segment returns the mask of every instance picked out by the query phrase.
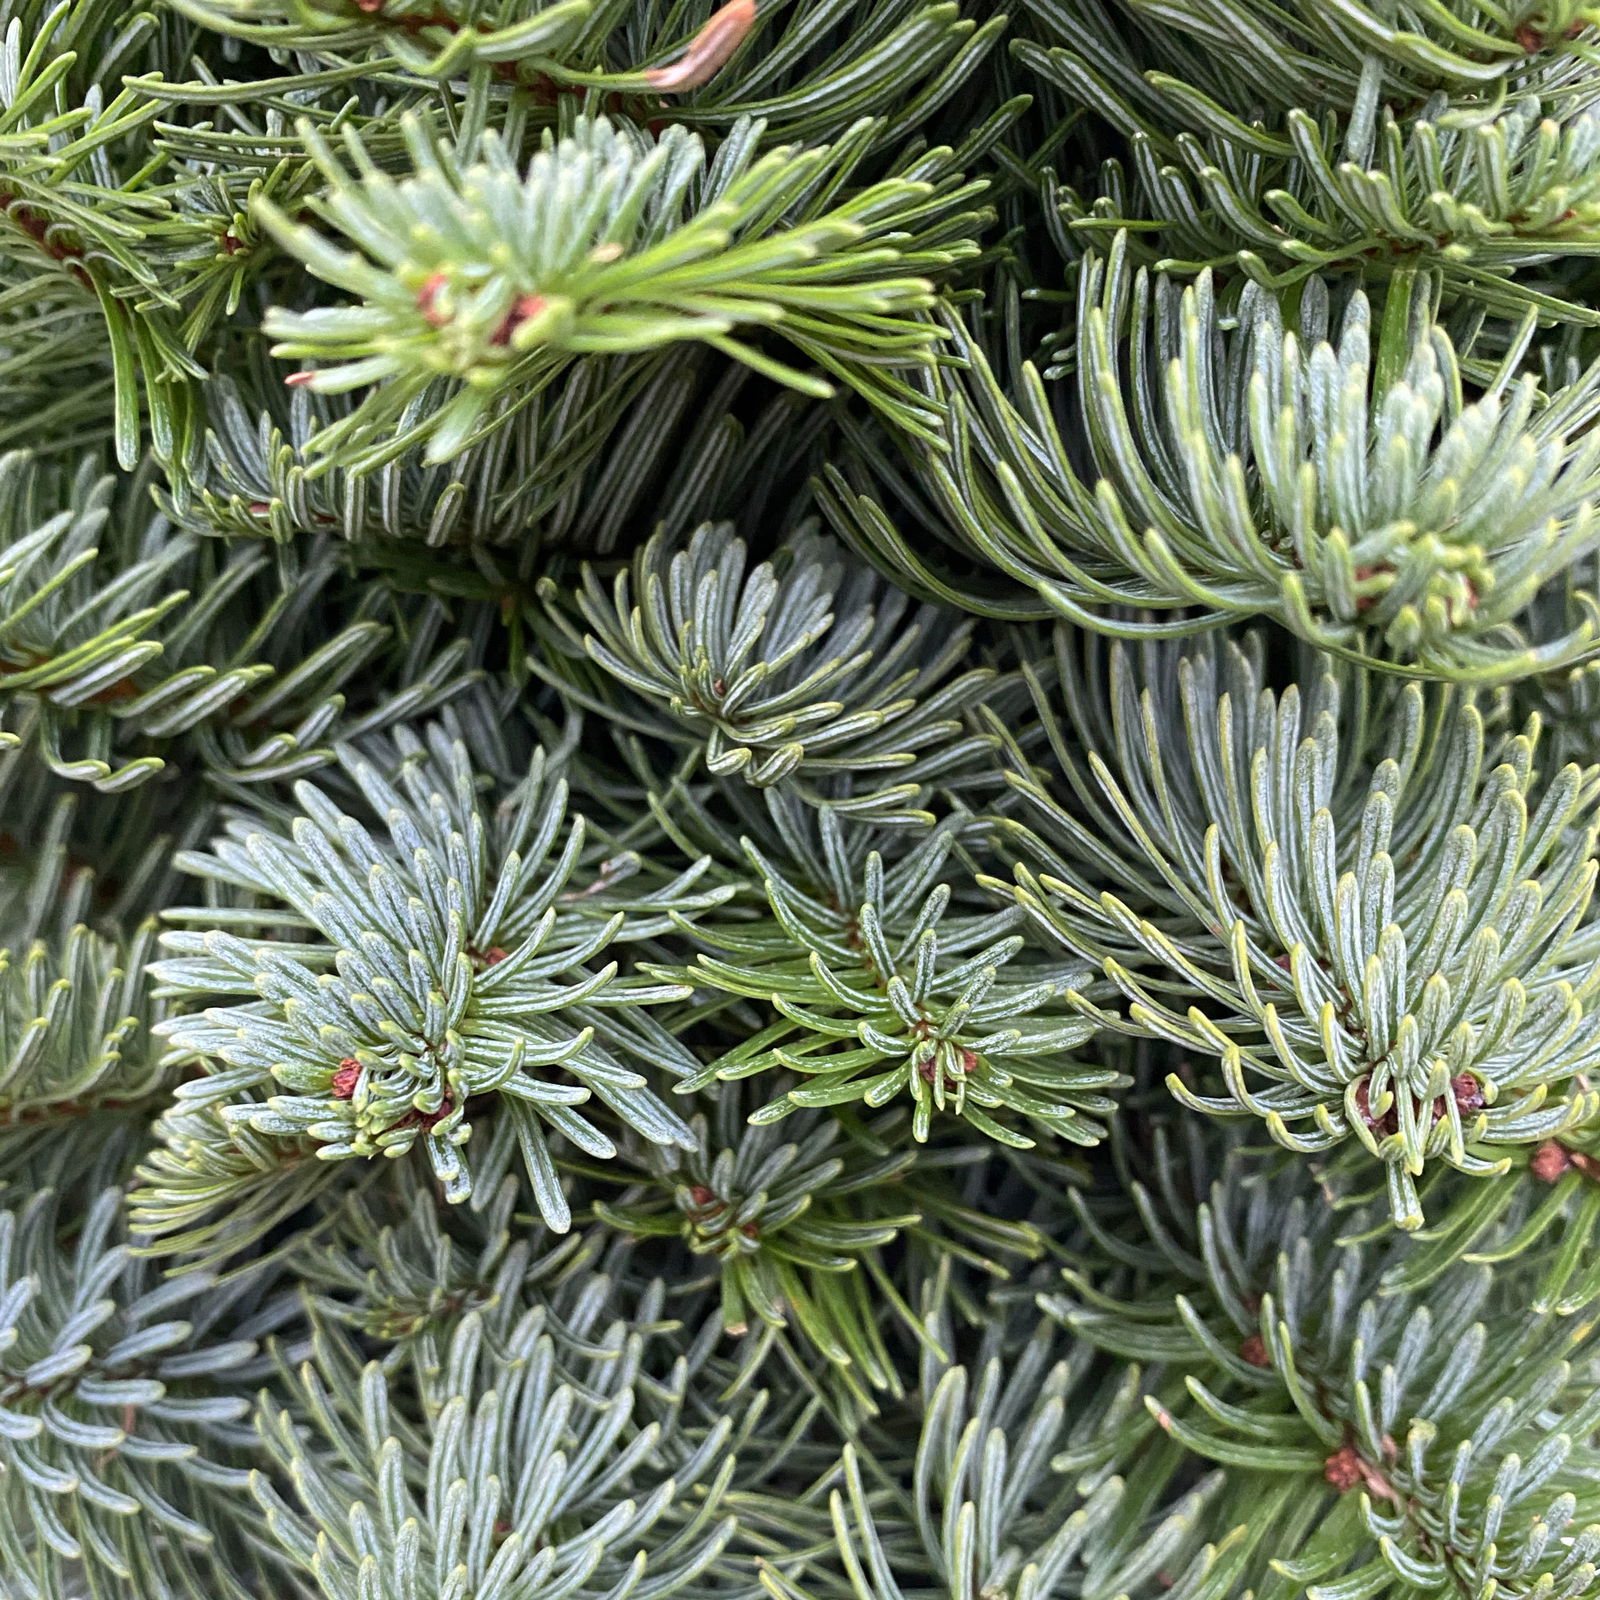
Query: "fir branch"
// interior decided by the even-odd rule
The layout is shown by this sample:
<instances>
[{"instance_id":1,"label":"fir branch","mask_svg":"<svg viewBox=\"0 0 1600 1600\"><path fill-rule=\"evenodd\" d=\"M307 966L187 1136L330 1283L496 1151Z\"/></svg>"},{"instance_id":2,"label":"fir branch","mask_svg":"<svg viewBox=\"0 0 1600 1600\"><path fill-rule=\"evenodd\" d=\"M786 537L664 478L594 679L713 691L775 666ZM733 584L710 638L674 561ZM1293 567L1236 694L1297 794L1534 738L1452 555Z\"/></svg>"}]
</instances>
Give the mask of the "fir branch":
<instances>
[{"instance_id":1,"label":"fir branch","mask_svg":"<svg viewBox=\"0 0 1600 1600\"><path fill-rule=\"evenodd\" d=\"M1511 83L1547 75L1558 80L1587 65L1600 10L1583 0L1512 0L1446 0L1401 14L1375 0L1286 0L1248 0L1222 7L1198 0L1027 0L1026 9L1054 42L1079 46L1106 40L1119 56L1127 54L1114 15L1128 13L1141 45L1169 71L1186 65L1204 86L1219 83L1246 105L1348 109L1363 93L1401 102L1421 102L1436 92L1460 99L1484 99Z\"/></svg>"},{"instance_id":2,"label":"fir branch","mask_svg":"<svg viewBox=\"0 0 1600 1600\"><path fill-rule=\"evenodd\" d=\"M925 457L921 473L954 545L1001 571L1078 625L1128 636L1195 631L1232 618L1266 615L1327 651L1431 676L1478 682L1506 681L1580 660L1595 648L1595 600L1583 591L1534 638L1520 624L1540 591L1595 548L1595 369L1552 394L1519 368L1532 317L1475 391L1464 381L1458 352L1435 324L1425 279L1393 288L1378 323L1364 294L1352 295L1337 325L1323 281L1309 278L1300 288L1297 330L1279 296L1253 283L1244 289L1236 317L1225 314L1209 275L1188 287L1131 268L1122 242L1082 271L1075 366L1091 470L1079 471L1062 433L1064 406L1029 366L1016 399L1006 393L977 340L958 330L956 346L971 372L936 380L950 451ZM836 497L859 539L899 562L908 556L879 513ZM1142 619L1117 608L1143 608L1159 615Z\"/></svg>"},{"instance_id":3,"label":"fir branch","mask_svg":"<svg viewBox=\"0 0 1600 1600\"><path fill-rule=\"evenodd\" d=\"M423 1581L437 1593L497 1591L517 1596L671 1595L694 1583L716 1562L734 1527L719 1505L727 1486L729 1422L706 1440L676 1475L661 1471L657 1428L634 1420L644 1338L619 1331L586 1355L570 1355L582 1376L563 1382L556 1340L535 1312L513 1325L500 1351L488 1350L479 1313L459 1318L442 1368L428 1385L421 1416L407 1416L380 1363L370 1362L351 1385L326 1338L295 1384L321 1425L313 1436L274 1398L264 1400L259 1421L264 1445L294 1487L291 1502L261 1473L254 1488L272 1534L292 1562L326 1589L403 1600Z\"/></svg>"},{"instance_id":4,"label":"fir branch","mask_svg":"<svg viewBox=\"0 0 1600 1600\"><path fill-rule=\"evenodd\" d=\"M503 427L444 466L424 466L416 448L368 473L317 469L307 450L315 435L350 412L349 400L292 389L288 406L257 409L265 374L243 387L221 377L208 386L207 471L178 483L163 508L175 522L196 532L242 540L340 539L363 546L362 559L390 567L401 585L412 571L397 560L404 548L470 549L477 561L471 570L436 562L420 567L417 587L432 593L488 598L512 613L527 603L547 548L603 553L626 541L643 517L683 534L705 513L759 518L764 503L796 495L824 419L787 390L759 406L754 375L744 366L715 366L697 351L679 351L668 361L599 356L579 363L515 412ZM421 393L411 409L421 416L443 400L445 384ZM497 547L515 555L492 565L486 555Z\"/></svg>"},{"instance_id":5,"label":"fir branch","mask_svg":"<svg viewBox=\"0 0 1600 1600\"><path fill-rule=\"evenodd\" d=\"M1337 120L1293 108L1270 130L1213 105L1193 108L1189 86L1172 84L1172 130L1123 106L1087 65L1063 52L1019 52L1032 68L1067 91L1089 95L1109 119L1132 128L1127 166L1108 162L1093 193L1062 189L1056 201L1075 235L1092 247L1130 229L1143 259L1161 271L1185 273L1234 265L1268 288L1289 288L1311 272L1359 272L1369 280L1424 264L1439 273L1447 305L1478 304L1500 316L1518 317L1534 306L1540 313L1587 325L1595 315L1580 296L1547 279L1546 266L1583 259L1597 248L1594 157L1600 122L1593 111L1527 98L1495 106L1454 108L1439 94L1412 117L1364 98L1349 119Z\"/></svg>"},{"instance_id":6,"label":"fir branch","mask_svg":"<svg viewBox=\"0 0 1600 1600\"><path fill-rule=\"evenodd\" d=\"M180 205L152 178L166 163L152 157L148 142L161 106L120 80L138 67L166 65L159 23L153 13L127 14L113 0L73 7L23 0L5 8L10 80L0 127L0 250L8 289L46 288L83 318L97 320L115 391L109 442L126 471L138 465L146 436L167 460L182 452L193 422L194 387L205 371L184 339L180 297L170 281L172 265L213 250L219 231ZM33 354L48 360L44 343Z\"/></svg>"},{"instance_id":7,"label":"fir branch","mask_svg":"<svg viewBox=\"0 0 1600 1600\"><path fill-rule=\"evenodd\" d=\"M1130 1003L1124 1017L1079 1000L1103 1024L1169 1040L1217 1061L1220 1080L1203 1088L1172 1075L1171 1090L1196 1111L1260 1117L1276 1141L1309 1154L1354 1138L1381 1164L1395 1221L1412 1228L1422 1221L1415 1181L1431 1159L1486 1177L1504 1169L1498 1146L1540 1143L1592 1109L1585 1077L1597 1039L1593 961L1585 922L1594 882L1596 769L1568 767L1539 782L1535 768L1536 731L1492 744L1470 699L1427 695L1416 685L1345 707L1338 680L1328 669L1276 696L1266 687L1260 650L1230 645L1182 653L1150 647L1140 664L1115 646L1106 672L1085 679L1063 648L1060 699L1039 688L1048 764L1033 765L1018 746L1014 782L1029 815L1005 826L1030 859L1016 867L1016 896L1033 920L1078 954L1099 961ZM1099 715L1097 688L1110 706L1106 721L1078 723L1079 757L1057 707Z\"/></svg>"},{"instance_id":8,"label":"fir branch","mask_svg":"<svg viewBox=\"0 0 1600 1600\"><path fill-rule=\"evenodd\" d=\"M1030 1128L1084 1145L1096 1142L1115 1103L1104 1092L1127 1082L1113 1068L1069 1054L1094 1032L1066 1001L1069 991L1087 986L1088 972L1026 954L1017 908L956 900L948 878L958 826L942 827L887 860L831 812L818 821L819 882L791 879L748 837L743 844L768 905L759 922L706 920L695 932L709 950L690 967L668 971L695 985L766 1002L778 1016L687 1080L685 1089L785 1070L802 1074L802 1083L769 1100L752 1118L757 1125L785 1117L800 1107L911 1102L913 1139L926 1141L937 1117L954 1116L985 1136L1016 1148L1031 1148Z\"/></svg>"},{"instance_id":9,"label":"fir branch","mask_svg":"<svg viewBox=\"0 0 1600 1600\"><path fill-rule=\"evenodd\" d=\"M104 1109L154 1109L170 1078L146 1036L163 1009L150 1001L144 970L155 949L155 925L146 923L124 953L80 924L55 951L42 942L14 950L0 948L0 1143L32 1138L42 1127Z\"/></svg>"},{"instance_id":10,"label":"fir branch","mask_svg":"<svg viewBox=\"0 0 1600 1600\"><path fill-rule=\"evenodd\" d=\"M313 1297L317 1312L375 1340L425 1346L416 1359L423 1368L438 1366L437 1339L449 1337L462 1314L517 1304L519 1296L554 1295L591 1268L597 1250L592 1235L581 1232L552 1237L541 1229L528 1230L517 1213L523 1190L509 1175L480 1208L440 1208L429 1186L405 1182L406 1168L397 1166L388 1180L347 1193L316 1236L303 1238L293 1257L294 1270Z\"/></svg>"},{"instance_id":11,"label":"fir branch","mask_svg":"<svg viewBox=\"0 0 1600 1600\"><path fill-rule=\"evenodd\" d=\"M1403 1294L1424 1289L1462 1263L1521 1270L1522 1258L1531 1258L1539 1274L1529 1302L1533 1310L1567 1317L1581 1312L1600 1297L1600 1271L1596 1265L1595 1245L1600 1238L1600 1160L1593 1127L1581 1125L1516 1156L1506 1181L1473 1186L1465 1193L1448 1190L1429 1201L1439 1221L1415 1235L1419 1247L1387 1273L1386 1288Z\"/></svg>"},{"instance_id":12,"label":"fir branch","mask_svg":"<svg viewBox=\"0 0 1600 1600\"><path fill-rule=\"evenodd\" d=\"M60 950L83 923L113 944L124 946L170 899L181 878L172 865L172 851L197 842L215 818L215 801L202 786L186 782L151 784L111 796L59 781L43 762L28 759L34 746L26 740L16 761L0 761L0 938L13 949L39 942Z\"/></svg>"},{"instance_id":13,"label":"fir branch","mask_svg":"<svg viewBox=\"0 0 1600 1600\"><path fill-rule=\"evenodd\" d=\"M769 140L825 141L836 138L863 114L884 118L879 142L902 141L948 104L980 68L1005 29L1003 16L979 25L950 0L806 0L758 14L750 0L579 0L547 0L535 7L447 0L180 0L179 10L212 31L308 61L321 69L284 81L239 79L235 62L225 91L232 102L316 83L395 76L413 90L486 78L503 91L515 89L531 115L558 119L562 107L597 92L609 109L642 126L669 120L723 134L749 116L762 118ZM206 83L137 79L134 87L158 100L205 103Z\"/></svg>"},{"instance_id":14,"label":"fir branch","mask_svg":"<svg viewBox=\"0 0 1600 1600\"><path fill-rule=\"evenodd\" d=\"M283 1323L288 1306L263 1298L261 1278L224 1290L198 1272L161 1281L134 1259L118 1234L119 1193L110 1188L74 1221L78 1236L67 1249L56 1194L42 1190L19 1209L0 1212L0 1307L0 1562L22 1600L58 1595L69 1571L94 1571L93 1585L117 1584L159 1600L205 1585L209 1593L246 1600L250 1537L224 1513L225 1491L242 1487L240 1419L250 1411L245 1387L266 1367L256 1359L257 1340Z\"/></svg>"},{"instance_id":15,"label":"fir branch","mask_svg":"<svg viewBox=\"0 0 1600 1600\"><path fill-rule=\"evenodd\" d=\"M1409 1243L1392 1235L1366 1245L1336 1242L1337 1231L1361 1232L1362 1216L1342 1214L1306 1174L1247 1172L1235 1155L1197 1212L1164 1213L1147 1201L1145 1214L1174 1241L1166 1252L1176 1293L1127 1305L1115 1273L1069 1274L1069 1290L1046 1305L1086 1337L1120 1351L1119 1325L1142 1324L1140 1346L1163 1349L1190 1368L1184 1407L1147 1401L1160 1426L1178 1442L1227 1468L1230 1482L1218 1510L1239 1525L1227 1543L1220 1579L1265 1594L1408 1596L1428 1592L1466 1596L1584 1594L1595 1579L1600 1537L1591 1455L1595 1397L1574 1382L1593 1328L1529 1311L1519 1275L1463 1266L1433 1288L1425 1305L1404 1292L1377 1293L1386 1267L1408 1259ZM1178 1584L1174 1594L1224 1593L1223 1589Z\"/></svg>"},{"instance_id":16,"label":"fir branch","mask_svg":"<svg viewBox=\"0 0 1600 1600\"><path fill-rule=\"evenodd\" d=\"M795 781L817 796L816 779L859 774L859 794L830 796L831 805L860 815L899 807L974 749L964 714L986 693L994 674L982 669L961 671L969 633L928 607L913 612L898 594L803 530L773 558L747 570L747 546L725 525L700 528L684 543L652 537L606 591L594 566L586 567L572 607L551 580L541 584L555 647L529 665L576 700L618 723L697 751L708 772L763 788ZM877 789L868 774L901 779Z\"/></svg>"},{"instance_id":17,"label":"fir branch","mask_svg":"<svg viewBox=\"0 0 1600 1600\"><path fill-rule=\"evenodd\" d=\"M136 1170L128 1198L129 1226L141 1255L182 1258L190 1271L214 1272L249 1262L249 1251L288 1222L306 1216L311 1205L343 1187L339 1167L317 1159L318 1146L311 1138L285 1138L256 1130L247 1114L268 1109L264 1092L245 1090L228 1103L236 1109L233 1118L224 1117L212 1079L200 1075L180 1082L153 1127L153 1141Z\"/></svg>"},{"instance_id":18,"label":"fir branch","mask_svg":"<svg viewBox=\"0 0 1600 1600\"><path fill-rule=\"evenodd\" d=\"M775 327L805 356L920 427L927 423L893 367L927 362L941 331L912 315L934 303L926 274L944 271L973 252L953 212L977 191L945 173L940 152L841 199L838 192L871 143L872 124L858 123L833 147L759 155L753 128L736 129L710 165L694 137L673 126L653 141L606 120L583 120L563 139L546 138L524 172L491 132L471 162L447 149L421 119L404 122L412 174L396 183L350 139L351 175L309 123L301 130L328 187L312 209L362 252L343 250L262 200L259 213L284 247L359 304L272 312L267 323L278 356L320 363L292 379L325 393L367 389L358 409L320 434L313 446L333 460L372 468L422 440L430 463L449 461L495 424L495 400L525 401L583 356L647 353L681 340L699 340L813 396L832 394L829 384L769 358L733 335L742 328ZM456 382L450 400L396 435L395 424L410 402L441 376ZM409 220L420 211L432 220L420 234Z\"/></svg>"},{"instance_id":19,"label":"fir branch","mask_svg":"<svg viewBox=\"0 0 1600 1600\"><path fill-rule=\"evenodd\" d=\"M0 569L0 701L23 706L22 721L52 772L116 794L162 773L179 739L212 770L234 782L256 783L305 773L332 760L331 744L434 709L472 682L468 639L441 644L442 608L385 624L382 590L363 584L355 618L328 601L346 572L327 542L274 564L266 549L244 547L225 556L214 542L181 535L141 505L148 481L89 477L67 485L23 455L0 457L0 513L20 525ZM383 701L347 706L348 691L387 645L403 665L382 675L393 686ZM331 610L339 618L330 635L323 619Z\"/></svg>"},{"instance_id":20,"label":"fir branch","mask_svg":"<svg viewBox=\"0 0 1600 1600\"><path fill-rule=\"evenodd\" d=\"M937 1253L953 1248L999 1276L1011 1262L1038 1254L1038 1240L1026 1226L998 1227L969 1213L935 1168L923 1172L917 1151L901 1144L904 1118L841 1119L825 1111L805 1111L778 1130L747 1126L748 1098L730 1089L717 1094L713 1114L700 1113L690 1121L696 1143L688 1152L634 1145L616 1166L595 1169L595 1176L629 1183L619 1195L595 1201L595 1215L624 1234L680 1241L692 1258L705 1258L717 1284L722 1328L732 1335L790 1329L808 1358L832 1363L855 1388L899 1393L901 1383L882 1330L884 1308L919 1332L915 1314L896 1289L888 1265L899 1241L917 1240Z\"/></svg>"},{"instance_id":21,"label":"fir branch","mask_svg":"<svg viewBox=\"0 0 1600 1600\"><path fill-rule=\"evenodd\" d=\"M1174 1482L1181 1457L1141 1415L1139 1371L1104 1374L1044 1321L1019 1338L1019 1318L994 1304L971 1365L956 1365L943 1352L955 1342L949 1314L930 1320L940 1337L924 1357L919 1405L901 1434L890 1423L844 1450L829 1497L837 1553L833 1561L793 1578L775 1561L765 1574L769 1593L791 1600L834 1594L891 1600L930 1591L959 1597L1004 1592L1027 1598L1069 1593L1098 1596L1160 1591L1194 1548L1198 1515L1221 1486L1218 1472L1184 1491Z\"/></svg>"},{"instance_id":22,"label":"fir branch","mask_svg":"<svg viewBox=\"0 0 1600 1600\"><path fill-rule=\"evenodd\" d=\"M1027 0L1015 18L957 0L178 0L157 15L113 0L0 0L0 454L0 651L0 1592L36 1600L1352 1600L1596 1600L1600 1587L1597 861L1596 119L1600 9L1584 0Z\"/></svg>"},{"instance_id":23,"label":"fir branch","mask_svg":"<svg viewBox=\"0 0 1600 1600\"><path fill-rule=\"evenodd\" d=\"M164 936L172 956L154 968L165 996L253 995L260 999L163 1021L159 1030L182 1058L215 1063L207 1089L190 1088L190 1105L223 1105L225 1119L276 1139L311 1140L324 1161L424 1151L450 1200L469 1196L473 1181L461 1149L472 1132L469 1107L479 1096L498 1095L528 1166L542 1214L559 1230L571 1220L546 1143L546 1127L601 1160L615 1153L611 1138L575 1108L596 1099L644 1137L660 1143L687 1141L690 1134L629 1060L684 1077L694 1062L639 1011L688 991L589 964L628 931L630 908L692 913L715 900L695 894L693 869L643 895L588 894L572 880L583 859L583 823L576 818L561 845L567 790L539 753L526 779L495 814L485 813L463 747L436 729L429 745L404 732L381 767L349 751L341 761L389 836L386 843L306 783L295 788L303 812L287 834L241 822L206 856L184 857L187 869L260 897L226 916L201 906L167 915L211 930ZM241 1093L271 1083L282 1088L262 1103ZM248 940L229 930L254 927L267 936Z\"/></svg>"}]
</instances>

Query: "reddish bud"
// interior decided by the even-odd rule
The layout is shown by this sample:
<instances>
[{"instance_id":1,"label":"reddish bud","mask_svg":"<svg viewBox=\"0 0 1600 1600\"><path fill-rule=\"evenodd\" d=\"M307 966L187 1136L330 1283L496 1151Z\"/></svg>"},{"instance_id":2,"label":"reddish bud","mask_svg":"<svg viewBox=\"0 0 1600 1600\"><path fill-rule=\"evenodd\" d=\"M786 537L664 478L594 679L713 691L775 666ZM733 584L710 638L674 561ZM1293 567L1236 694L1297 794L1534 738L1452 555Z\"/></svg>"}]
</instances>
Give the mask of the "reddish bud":
<instances>
[{"instance_id":1,"label":"reddish bud","mask_svg":"<svg viewBox=\"0 0 1600 1600\"><path fill-rule=\"evenodd\" d=\"M287 375L284 380L285 386L296 387L303 386L312 382L317 373L313 370L306 370Z\"/></svg>"},{"instance_id":2,"label":"reddish bud","mask_svg":"<svg viewBox=\"0 0 1600 1600\"><path fill-rule=\"evenodd\" d=\"M518 328L524 323L539 315L546 309L547 301L543 296L536 294L525 294L520 296L511 310L491 337L490 344L497 346L507 345Z\"/></svg>"},{"instance_id":3,"label":"reddish bud","mask_svg":"<svg viewBox=\"0 0 1600 1600\"><path fill-rule=\"evenodd\" d=\"M417 292L416 303L419 311L430 327L439 328L447 325L450 320L450 315L438 306L439 297L448 286L448 279L444 273L436 272L428 278Z\"/></svg>"},{"instance_id":4,"label":"reddish bud","mask_svg":"<svg viewBox=\"0 0 1600 1600\"><path fill-rule=\"evenodd\" d=\"M1355 1450L1348 1445L1343 1447L1326 1461L1323 1475L1326 1481L1341 1492L1347 1491L1363 1481L1365 1475L1362 1462Z\"/></svg>"},{"instance_id":5,"label":"reddish bud","mask_svg":"<svg viewBox=\"0 0 1600 1600\"><path fill-rule=\"evenodd\" d=\"M1570 1153L1557 1141L1549 1141L1537 1148L1531 1158L1529 1170L1535 1178L1548 1183L1555 1183L1574 1165Z\"/></svg>"},{"instance_id":6,"label":"reddish bud","mask_svg":"<svg viewBox=\"0 0 1600 1600\"><path fill-rule=\"evenodd\" d=\"M1240 1358L1254 1367L1263 1368L1269 1367L1271 1363L1264 1340L1260 1334L1251 1334L1242 1341L1238 1350Z\"/></svg>"},{"instance_id":7,"label":"reddish bud","mask_svg":"<svg viewBox=\"0 0 1600 1600\"><path fill-rule=\"evenodd\" d=\"M1483 1108L1486 1102L1482 1086L1478 1079L1471 1073L1462 1073L1451 1080L1450 1088L1452 1096L1459 1111L1464 1115L1473 1113Z\"/></svg>"},{"instance_id":8,"label":"reddish bud","mask_svg":"<svg viewBox=\"0 0 1600 1600\"><path fill-rule=\"evenodd\" d=\"M355 1058L347 1057L341 1060L331 1082L331 1091L334 1097L341 1100L352 1099L362 1071L359 1063Z\"/></svg>"},{"instance_id":9,"label":"reddish bud","mask_svg":"<svg viewBox=\"0 0 1600 1600\"><path fill-rule=\"evenodd\" d=\"M697 1207L705 1207L711 1205L716 1199L714 1192L708 1187L704 1185L693 1185L689 1192L691 1202Z\"/></svg>"}]
</instances>

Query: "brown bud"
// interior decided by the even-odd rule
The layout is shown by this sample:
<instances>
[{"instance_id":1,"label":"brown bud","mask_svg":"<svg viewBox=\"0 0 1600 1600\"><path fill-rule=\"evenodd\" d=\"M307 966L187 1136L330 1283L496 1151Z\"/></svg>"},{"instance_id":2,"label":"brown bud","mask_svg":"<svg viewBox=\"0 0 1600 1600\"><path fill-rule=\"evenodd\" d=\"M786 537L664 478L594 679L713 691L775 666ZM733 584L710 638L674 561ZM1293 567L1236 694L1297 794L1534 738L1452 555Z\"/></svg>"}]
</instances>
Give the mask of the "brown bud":
<instances>
[{"instance_id":1,"label":"brown bud","mask_svg":"<svg viewBox=\"0 0 1600 1600\"><path fill-rule=\"evenodd\" d=\"M1267 1368L1272 1364L1264 1340L1260 1334L1251 1334L1242 1341L1238 1350L1239 1357L1250 1365L1260 1368Z\"/></svg>"},{"instance_id":2,"label":"brown bud","mask_svg":"<svg viewBox=\"0 0 1600 1600\"><path fill-rule=\"evenodd\" d=\"M360 1077L361 1069L359 1062L353 1057L342 1058L331 1082L331 1092L336 1099L347 1100L352 1098Z\"/></svg>"},{"instance_id":3,"label":"brown bud","mask_svg":"<svg viewBox=\"0 0 1600 1600\"><path fill-rule=\"evenodd\" d=\"M430 1112L415 1108L403 1118L397 1126L402 1127L416 1126L426 1131L430 1131L454 1110L452 1096L447 1092L438 1108Z\"/></svg>"},{"instance_id":4,"label":"brown bud","mask_svg":"<svg viewBox=\"0 0 1600 1600\"><path fill-rule=\"evenodd\" d=\"M1353 575L1357 582L1365 582L1381 574L1387 574L1393 570L1387 566L1382 564L1371 566L1357 566ZM1358 612L1366 612L1376 601L1377 597L1373 595L1362 595L1356 599L1356 608Z\"/></svg>"},{"instance_id":5,"label":"brown bud","mask_svg":"<svg viewBox=\"0 0 1600 1600\"><path fill-rule=\"evenodd\" d=\"M1367 1127L1380 1137L1391 1135L1397 1131L1398 1121L1396 1108L1392 1104L1381 1118L1374 1116L1370 1104L1368 1080L1363 1080L1356 1088L1354 1097L1358 1113Z\"/></svg>"}]
</instances>

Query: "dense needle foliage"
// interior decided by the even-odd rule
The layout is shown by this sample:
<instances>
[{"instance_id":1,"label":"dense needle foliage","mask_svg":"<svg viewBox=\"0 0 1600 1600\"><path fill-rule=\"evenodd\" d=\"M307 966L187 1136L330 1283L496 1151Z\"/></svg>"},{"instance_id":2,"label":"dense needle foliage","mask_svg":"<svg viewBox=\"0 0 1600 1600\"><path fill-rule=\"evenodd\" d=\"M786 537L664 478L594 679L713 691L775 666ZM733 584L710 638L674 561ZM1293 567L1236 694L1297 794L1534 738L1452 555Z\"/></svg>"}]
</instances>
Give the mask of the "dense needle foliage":
<instances>
[{"instance_id":1,"label":"dense needle foliage","mask_svg":"<svg viewBox=\"0 0 1600 1600\"><path fill-rule=\"evenodd\" d=\"M1600 7L1580 0L867 0L0 0L0 1600L1600 1600Z\"/></svg>"}]
</instances>

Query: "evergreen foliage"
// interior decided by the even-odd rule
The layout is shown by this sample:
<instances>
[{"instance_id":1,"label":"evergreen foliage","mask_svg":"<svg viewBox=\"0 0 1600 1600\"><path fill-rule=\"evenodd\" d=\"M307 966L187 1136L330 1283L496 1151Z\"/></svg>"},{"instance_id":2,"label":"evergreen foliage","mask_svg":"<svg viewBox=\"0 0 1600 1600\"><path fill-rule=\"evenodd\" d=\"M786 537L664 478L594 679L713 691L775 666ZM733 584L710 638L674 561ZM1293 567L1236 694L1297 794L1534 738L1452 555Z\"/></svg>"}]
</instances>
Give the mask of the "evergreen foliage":
<instances>
[{"instance_id":1,"label":"evergreen foliage","mask_svg":"<svg viewBox=\"0 0 1600 1600\"><path fill-rule=\"evenodd\" d=\"M1572 0L776 0L0 0L0 1600L1600 1600L1600 7Z\"/></svg>"}]
</instances>

